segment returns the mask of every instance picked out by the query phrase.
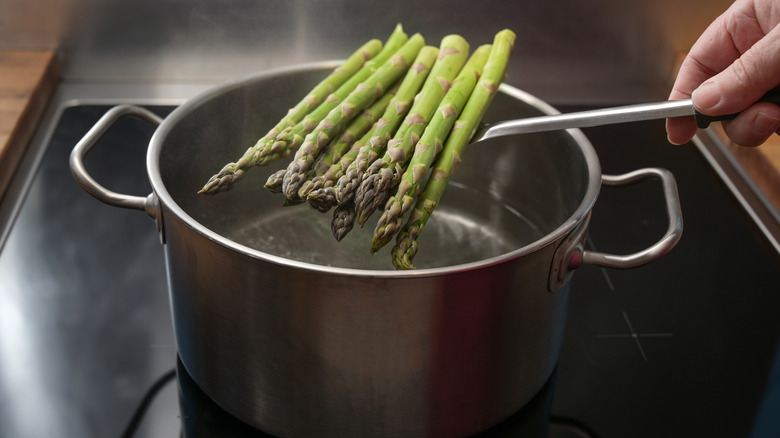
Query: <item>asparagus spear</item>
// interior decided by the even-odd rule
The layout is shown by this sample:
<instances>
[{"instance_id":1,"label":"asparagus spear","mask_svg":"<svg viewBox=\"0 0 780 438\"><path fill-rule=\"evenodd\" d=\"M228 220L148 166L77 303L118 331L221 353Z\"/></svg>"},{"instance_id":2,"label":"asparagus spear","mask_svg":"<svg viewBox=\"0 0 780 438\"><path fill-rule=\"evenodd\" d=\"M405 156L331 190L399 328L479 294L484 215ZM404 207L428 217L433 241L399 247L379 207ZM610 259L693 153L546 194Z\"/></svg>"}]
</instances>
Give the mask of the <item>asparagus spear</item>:
<instances>
[{"instance_id":1,"label":"asparagus spear","mask_svg":"<svg viewBox=\"0 0 780 438\"><path fill-rule=\"evenodd\" d=\"M342 206L351 200L355 189L359 184L365 170L371 162L384 152L387 143L400 124L412 105L414 99L424 84L439 53L439 49L427 45L419 54L414 66L408 72L396 97L381 118L374 134L358 153L356 158L347 170L345 175L340 178L334 189L337 202Z\"/></svg>"},{"instance_id":2,"label":"asparagus spear","mask_svg":"<svg viewBox=\"0 0 780 438\"><path fill-rule=\"evenodd\" d=\"M442 150L444 142L472 92L485 64L491 49L491 45L483 45L475 51L450 87L419 141L415 147L414 154L403 175L395 195L389 198L375 229L373 237L371 251L376 252L388 243L401 226L403 218L412 205L418 193L420 186L428 175L429 169L438 153Z\"/></svg>"},{"instance_id":3,"label":"asparagus spear","mask_svg":"<svg viewBox=\"0 0 780 438\"><path fill-rule=\"evenodd\" d=\"M418 250L418 239L427 221L439 202L456 164L460 162L463 153L498 89L499 84L504 78L509 57L515 41L515 34L509 30L503 30L495 35L492 49L480 79L446 141L444 148L436 160L427 184L417 200L410 217L396 238L396 243L391 252L394 266L398 269L413 269L412 261Z\"/></svg>"},{"instance_id":4,"label":"asparagus spear","mask_svg":"<svg viewBox=\"0 0 780 438\"><path fill-rule=\"evenodd\" d=\"M245 155L266 142L268 138L273 138L289 126L293 126L303 119L303 117L319 105L330 94L363 67L364 63L376 55L382 47L382 42L376 39L372 39L364 44L357 50L342 64L336 68L323 80L312 89L306 96L287 112L287 114L252 147L248 149ZM217 174L211 177L199 193L204 194L213 194L230 189L238 178L229 178L228 175L235 175L238 171L242 175L245 169L238 167L237 163L229 163Z\"/></svg>"},{"instance_id":5,"label":"asparagus spear","mask_svg":"<svg viewBox=\"0 0 780 438\"><path fill-rule=\"evenodd\" d=\"M307 135L303 143L297 151L293 160L289 165L283 181L283 194L289 199L294 198L308 171L321 148L327 144L333 138L339 134L346 124L374 100L382 95L408 69L418 53L424 45L424 38L419 34L414 34L398 51L364 82L360 84L338 105L329 112L327 117L320 122L314 130Z\"/></svg>"},{"instance_id":6,"label":"asparagus spear","mask_svg":"<svg viewBox=\"0 0 780 438\"><path fill-rule=\"evenodd\" d=\"M281 193L282 187L282 183L285 172L286 174L286 169L280 169L269 176L266 183L265 183L264 187L273 193Z\"/></svg>"},{"instance_id":7,"label":"asparagus spear","mask_svg":"<svg viewBox=\"0 0 780 438\"><path fill-rule=\"evenodd\" d=\"M306 103L306 113L302 114L297 111L291 112L254 145L246 150L242 157L236 162L225 165L222 170L211 178L198 193L205 194L214 194L231 189L251 167L263 165L290 154L288 146L297 138L295 134L304 135L306 127L310 130L342 99L362 81L369 76L407 41L407 37L399 23L390 35L383 47L380 41L378 46L372 40L348 58L346 62L337 69L339 73L332 79L333 73L316 87L317 93L311 93L298 104ZM372 56L367 60L362 50L367 44ZM360 65L355 66L356 60L361 60Z\"/></svg>"},{"instance_id":8,"label":"asparagus spear","mask_svg":"<svg viewBox=\"0 0 780 438\"><path fill-rule=\"evenodd\" d=\"M468 58L469 46L467 41L459 35L449 35L442 40L439 58L408 115L399 131L403 133L402 136L396 135L393 142L388 144L387 150L382 158L375 161L369 166L355 196L357 219L362 226L376 209L385 202L390 186L395 185L403 172L403 166L408 160L416 143L452 82Z\"/></svg>"},{"instance_id":9,"label":"asparagus spear","mask_svg":"<svg viewBox=\"0 0 780 438\"><path fill-rule=\"evenodd\" d=\"M343 156L361 136L365 134L380 117L388 106L400 87L396 86L383 95L351 122L345 131L339 136L337 140L330 143L317 159L313 167L315 177L304 182L299 190L299 197L305 199L311 191L317 187L318 183L329 168Z\"/></svg>"},{"instance_id":10,"label":"asparagus spear","mask_svg":"<svg viewBox=\"0 0 780 438\"><path fill-rule=\"evenodd\" d=\"M356 213L354 206L354 202L350 202L343 206L338 206L334 211L331 227L334 236L339 243L343 238L353 227Z\"/></svg>"}]
</instances>

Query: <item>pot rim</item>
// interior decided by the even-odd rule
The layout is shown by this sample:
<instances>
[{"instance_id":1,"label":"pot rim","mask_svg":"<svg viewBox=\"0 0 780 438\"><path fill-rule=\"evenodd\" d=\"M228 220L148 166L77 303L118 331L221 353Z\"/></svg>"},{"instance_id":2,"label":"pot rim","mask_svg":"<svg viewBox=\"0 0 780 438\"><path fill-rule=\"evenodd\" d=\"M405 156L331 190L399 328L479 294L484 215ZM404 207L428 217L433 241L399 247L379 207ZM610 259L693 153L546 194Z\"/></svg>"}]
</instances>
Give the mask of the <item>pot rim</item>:
<instances>
[{"instance_id":1,"label":"pot rim","mask_svg":"<svg viewBox=\"0 0 780 438\"><path fill-rule=\"evenodd\" d=\"M331 70L342 63L339 61L324 61L272 69L239 78L211 88L189 99L167 116L153 134L148 147L146 162L148 176L154 192L160 202L197 233L226 248L255 259L292 268L328 274L370 278L414 278L445 275L475 270L505 263L537 251L569 233L587 216L595 202L601 188L601 169L598 157L590 142L580 129L568 129L566 134L572 137L580 147L587 163L589 178L585 195L573 213L555 229L541 238L507 253L478 261L442 267L407 270L376 270L336 267L309 263L268 254L233 241L213 231L196 220L179 206L165 187L159 168L159 156L168 135L175 126L195 109L212 99L232 90L243 87L250 82L276 76L315 69ZM547 114L559 114L558 110L539 98L503 82L499 87L500 91Z\"/></svg>"}]
</instances>

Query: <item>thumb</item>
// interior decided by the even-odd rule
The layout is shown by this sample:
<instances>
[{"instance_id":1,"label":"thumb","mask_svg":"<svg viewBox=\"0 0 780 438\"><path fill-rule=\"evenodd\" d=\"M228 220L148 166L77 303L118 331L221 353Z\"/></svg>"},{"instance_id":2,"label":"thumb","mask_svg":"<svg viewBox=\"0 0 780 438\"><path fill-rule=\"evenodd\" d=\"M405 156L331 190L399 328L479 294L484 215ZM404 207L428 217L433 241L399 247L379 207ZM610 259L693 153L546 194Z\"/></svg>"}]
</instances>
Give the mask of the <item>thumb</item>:
<instances>
[{"instance_id":1,"label":"thumb","mask_svg":"<svg viewBox=\"0 0 780 438\"><path fill-rule=\"evenodd\" d=\"M780 84L780 26L775 26L765 37L758 41L723 71L701 84L692 94L694 106L702 113L710 115L720 115L741 112L759 99L767 92Z\"/></svg>"}]
</instances>

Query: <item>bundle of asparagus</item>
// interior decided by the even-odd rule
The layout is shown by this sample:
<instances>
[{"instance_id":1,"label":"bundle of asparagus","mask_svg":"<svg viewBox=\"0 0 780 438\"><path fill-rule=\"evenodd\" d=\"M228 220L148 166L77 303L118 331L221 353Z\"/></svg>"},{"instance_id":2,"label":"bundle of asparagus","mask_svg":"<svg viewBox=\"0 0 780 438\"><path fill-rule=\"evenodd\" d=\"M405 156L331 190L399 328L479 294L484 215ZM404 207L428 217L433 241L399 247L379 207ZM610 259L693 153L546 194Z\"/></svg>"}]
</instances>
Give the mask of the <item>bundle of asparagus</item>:
<instances>
[{"instance_id":1,"label":"bundle of asparagus","mask_svg":"<svg viewBox=\"0 0 780 438\"><path fill-rule=\"evenodd\" d=\"M438 47L426 46L422 34L407 36L399 23L384 44L375 39L367 42L322 81L234 163L228 163L206 183L199 193L213 194L228 190L252 167L266 165L296 152L289 165L272 174L265 186L271 192L284 194L284 206L307 202L322 213L334 208L331 227L338 242L352 229L355 219L362 227L375 210L385 204L369 249L373 255L399 233L391 253L395 269L411 269L419 235L440 199L454 169L504 77L515 37L512 31L504 30L496 34L493 43L481 46L469 56L469 44L457 34L444 37ZM400 227L410 209L408 223Z\"/></svg>"}]
</instances>

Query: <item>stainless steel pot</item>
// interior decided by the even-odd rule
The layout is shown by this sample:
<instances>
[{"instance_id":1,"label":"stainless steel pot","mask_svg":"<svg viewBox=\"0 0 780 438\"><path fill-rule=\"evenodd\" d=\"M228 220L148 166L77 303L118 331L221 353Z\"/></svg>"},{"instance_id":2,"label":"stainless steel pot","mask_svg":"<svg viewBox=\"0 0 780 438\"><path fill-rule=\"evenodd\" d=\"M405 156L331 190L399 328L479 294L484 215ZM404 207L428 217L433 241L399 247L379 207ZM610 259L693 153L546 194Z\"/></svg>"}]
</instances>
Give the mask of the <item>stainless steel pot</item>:
<instances>
[{"instance_id":1,"label":"stainless steel pot","mask_svg":"<svg viewBox=\"0 0 780 438\"><path fill-rule=\"evenodd\" d=\"M675 182L669 171L651 168L620 176L603 176L593 147L578 129L491 140L471 148L422 238L415 271L393 271L387 250L369 257L371 227L354 231L338 244L329 233L330 218L307 207L282 207L280 197L266 192L260 186L277 166L253 170L231 191L211 198L195 194L210 175L240 154L333 65L318 64L268 72L223 85L185 103L163 121L142 108L121 105L110 110L72 151L71 170L84 189L107 204L146 211L156 221L165 251L175 335L181 360L196 382L216 402L242 420L269 433L282 436L466 436L487 428L520 409L548 379L557 361L566 319L569 277L583 262L620 268L636 266L658 258L673 247L681 235L682 224ZM590 213L602 184L621 185L646 177L660 178L667 202L670 228L657 244L634 254L619 256L583 250ZM89 177L82 158L115 120L129 114L159 125L148 147L147 166L153 192L145 198L113 193ZM492 121L555 113L550 106L516 88L503 85L485 120Z\"/></svg>"}]
</instances>

